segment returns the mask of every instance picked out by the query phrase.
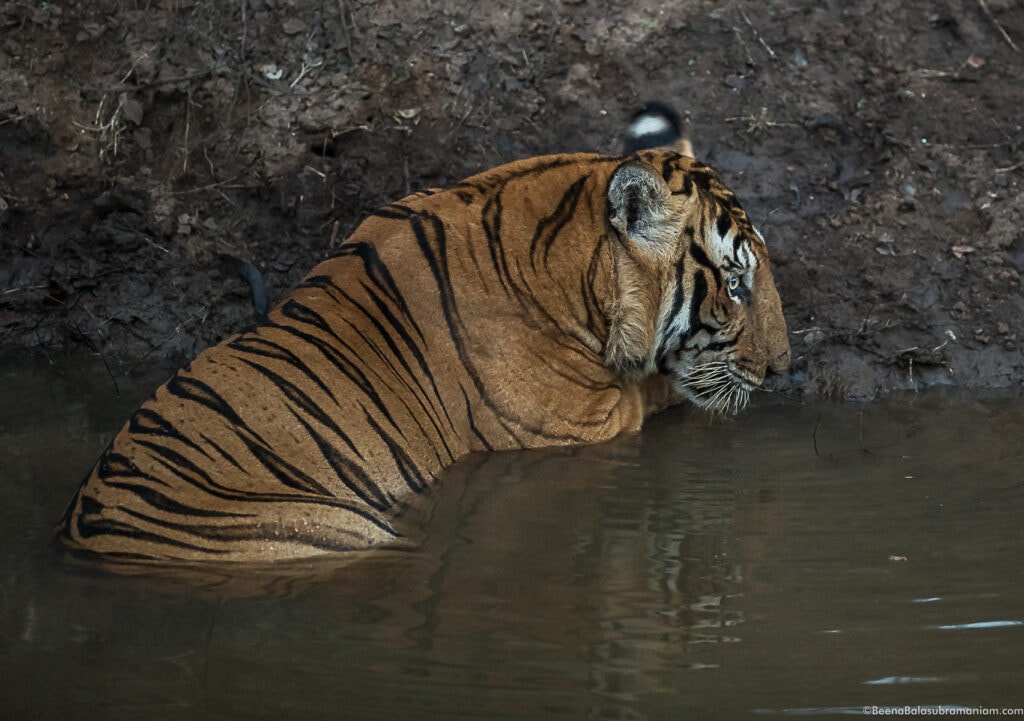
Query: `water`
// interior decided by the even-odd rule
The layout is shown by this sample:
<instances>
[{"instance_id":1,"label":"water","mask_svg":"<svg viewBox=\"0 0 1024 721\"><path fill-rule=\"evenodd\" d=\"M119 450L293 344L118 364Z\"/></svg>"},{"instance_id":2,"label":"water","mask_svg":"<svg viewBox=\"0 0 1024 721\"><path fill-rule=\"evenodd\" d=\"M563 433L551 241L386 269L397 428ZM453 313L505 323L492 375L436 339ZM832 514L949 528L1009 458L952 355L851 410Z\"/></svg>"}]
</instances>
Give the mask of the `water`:
<instances>
[{"instance_id":1,"label":"water","mask_svg":"<svg viewBox=\"0 0 1024 721\"><path fill-rule=\"evenodd\" d=\"M709 422L699 414L677 409L656 418L642 435L587 449L504 454L475 458L455 469L426 508L421 550L372 554L255 574L184 581L116 576L67 564L50 545L50 532L80 479L127 414L159 378L119 379L120 398L102 365L80 369L36 363L0 369L0 716L15 719L647 719L862 715L862 708L1024 708L1024 532L1024 398L934 391L867 405L793 403L767 398L733 422Z\"/></svg>"}]
</instances>

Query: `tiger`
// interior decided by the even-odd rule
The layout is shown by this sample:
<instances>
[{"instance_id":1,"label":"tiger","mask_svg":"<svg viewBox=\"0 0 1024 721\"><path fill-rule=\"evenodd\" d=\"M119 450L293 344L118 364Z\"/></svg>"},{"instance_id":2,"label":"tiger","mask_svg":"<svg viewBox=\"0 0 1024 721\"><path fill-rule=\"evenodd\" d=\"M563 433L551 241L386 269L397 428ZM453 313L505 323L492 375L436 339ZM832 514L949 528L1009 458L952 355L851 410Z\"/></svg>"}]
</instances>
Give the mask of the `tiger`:
<instances>
[{"instance_id":1,"label":"tiger","mask_svg":"<svg viewBox=\"0 0 1024 721\"><path fill-rule=\"evenodd\" d=\"M599 443L640 430L646 418L666 407L687 401L716 415L740 412L769 372L785 372L792 351L764 239L715 170L661 141L674 119L655 107L633 119L626 154L567 153L521 159L484 171L443 190L421 191L373 212L257 324L200 353L162 385L131 415L84 479L56 529L64 548L92 558L147 564L226 562L264 563L386 546L402 540L395 521L417 496L434 487L449 466L471 453Z\"/></svg>"}]
</instances>

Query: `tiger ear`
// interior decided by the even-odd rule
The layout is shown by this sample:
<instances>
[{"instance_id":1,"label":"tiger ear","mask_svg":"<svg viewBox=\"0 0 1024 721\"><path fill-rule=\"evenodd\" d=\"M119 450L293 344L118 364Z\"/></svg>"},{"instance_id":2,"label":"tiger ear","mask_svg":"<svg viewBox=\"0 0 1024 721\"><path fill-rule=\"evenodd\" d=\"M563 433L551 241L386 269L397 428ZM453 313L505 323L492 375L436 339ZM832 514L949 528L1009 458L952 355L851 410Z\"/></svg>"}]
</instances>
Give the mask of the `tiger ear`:
<instances>
[{"instance_id":1,"label":"tiger ear","mask_svg":"<svg viewBox=\"0 0 1024 721\"><path fill-rule=\"evenodd\" d=\"M677 229L677 217L670 207L671 192L663 177L649 164L638 161L626 161L613 172L608 191L609 217L612 226L622 234L641 244L659 246L667 242L674 242Z\"/></svg>"}]
</instances>

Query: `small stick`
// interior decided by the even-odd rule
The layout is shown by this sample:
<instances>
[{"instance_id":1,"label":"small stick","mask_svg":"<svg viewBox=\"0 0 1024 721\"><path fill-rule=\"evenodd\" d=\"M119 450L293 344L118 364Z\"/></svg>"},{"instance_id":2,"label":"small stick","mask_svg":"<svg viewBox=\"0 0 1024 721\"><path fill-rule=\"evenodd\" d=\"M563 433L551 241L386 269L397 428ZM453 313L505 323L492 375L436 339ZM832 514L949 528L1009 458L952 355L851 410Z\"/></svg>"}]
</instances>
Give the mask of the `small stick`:
<instances>
[{"instance_id":1,"label":"small stick","mask_svg":"<svg viewBox=\"0 0 1024 721\"><path fill-rule=\"evenodd\" d=\"M336 246L338 235L339 235L340 221L335 220L333 224L328 246L328 250L333 250Z\"/></svg>"},{"instance_id":2,"label":"small stick","mask_svg":"<svg viewBox=\"0 0 1024 721\"><path fill-rule=\"evenodd\" d=\"M338 0L339 12L339 24L345 44L345 49L348 59L350 65L355 63L353 49L352 39L346 19L346 13L352 19L351 11L347 11L345 0ZM354 25L354 17L353 19L353 27Z\"/></svg>"},{"instance_id":3,"label":"small stick","mask_svg":"<svg viewBox=\"0 0 1024 721\"><path fill-rule=\"evenodd\" d=\"M94 345L94 349L99 355L106 371L112 382L114 389L115 397L121 397L121 392L116 378L107 360L106 356L100 348Z\"/></svg>"},{"instance_id":4,"label":"small stick","mask_svg":"<svg viewBox=\"0 0 1024 721\"><path fill-rule=\"evenodd\" d=\"M859 445L862 452L869 455L875 455L866 446L864 442L864 412L862 409L859 413Z\"/></svg>"},{"instance_id":5,"label":"small stick","mask_svg":"<svg viewBox=\"0 0 1024 721\"><path fill-rule=\"evenodd\" d=\"M740 13L743 19L750 28L756 38L773 60L778 58L775 51L771 48L758 31L745 13L741 9Z\"/></svg>"},{"instance_id":6,"label":"small stick","mask_svg":"<svg viewBox=\"0 0 1024 721\"><path fill-rule=\"evenodd\" d=\"M1020 49L1010 37L1003 27L995 17L988 6L986 0L977 0L977 4L988 19L993 24L1004 40L1014 52L1020 53Z\"/></svg>"}]
</instances>

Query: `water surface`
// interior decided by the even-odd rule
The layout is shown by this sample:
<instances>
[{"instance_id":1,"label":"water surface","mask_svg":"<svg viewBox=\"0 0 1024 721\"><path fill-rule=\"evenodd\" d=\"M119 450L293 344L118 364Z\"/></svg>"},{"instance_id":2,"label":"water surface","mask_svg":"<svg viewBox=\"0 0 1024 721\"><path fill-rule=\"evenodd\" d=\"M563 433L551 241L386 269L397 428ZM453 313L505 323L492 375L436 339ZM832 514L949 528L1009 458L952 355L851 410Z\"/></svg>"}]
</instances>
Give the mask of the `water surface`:
<instances>
[{"instance_id":1,"label":"water surface","mask_svg":"<svg viewBox=\"0 0 1024 721\"><path fill-rule=\"evenodd\" d=\"M681 408L658 416L642 434L597 447L481 456L457 466L411 523L419 551L378 553L208 581L204 587L148 577L121 577L66 563L52 548L51 530L84 474L130 410L160 379L117 377L120 397L103 366L37 363L0 368L0 674L4 717L54 719L653 719L860 714L863 706L1024 707L1024 532L1024 401L1019 394L986 395L935 391L866 405L794 403L768 397L734 421L720 422Z\"/></svg>"}]
</instances>

